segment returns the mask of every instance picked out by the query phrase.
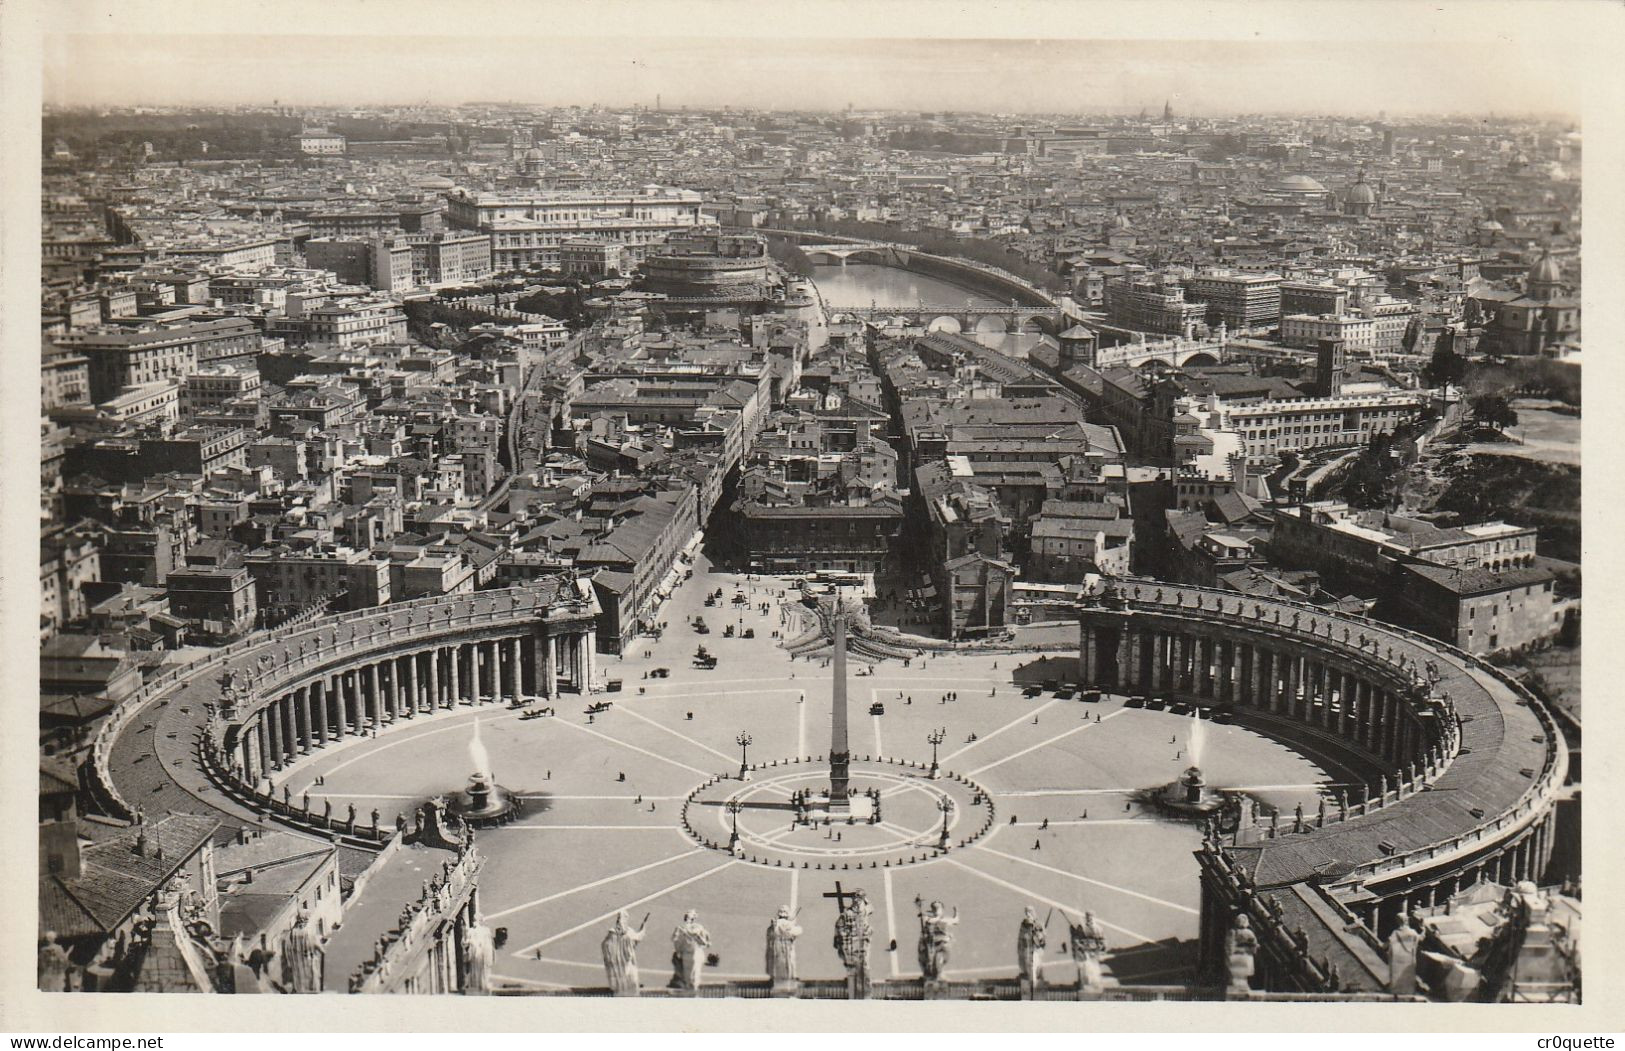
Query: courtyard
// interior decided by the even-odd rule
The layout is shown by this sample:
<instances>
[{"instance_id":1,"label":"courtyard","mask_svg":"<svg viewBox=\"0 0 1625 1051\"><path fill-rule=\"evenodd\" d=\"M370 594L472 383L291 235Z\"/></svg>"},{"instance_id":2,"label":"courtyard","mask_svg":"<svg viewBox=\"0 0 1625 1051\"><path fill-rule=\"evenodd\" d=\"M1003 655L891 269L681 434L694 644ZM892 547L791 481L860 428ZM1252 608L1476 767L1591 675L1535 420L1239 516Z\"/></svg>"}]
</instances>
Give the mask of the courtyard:
<instances>
[{"instance_id":1,"label":"courtyard","mask_svg":"<svg viewBox=\"0 0 1625 1051\"><path fill-rule=\"evenodd\" d=\"M620 692L560 697L553 716L525 719L512 710L461 708L323 750L282 774L294 795L390 821L428 799L465 786L476 729L496 781L523 801L517 820L477 835L486 862L479 893L486 922L508 932L496 966L500 982L539 989L603 986L600 941L620 908L648 928L640 959L644 987L663 986L670 976L668 935L686 910L694 908L713 938L707 980L762 978L764 929L779 907L788 904L805 930L797 949L802 977L840 977L832 939L839 895L862 887L874 908L873 973L877 979L919 976L917 911L937 899L961 915L947 977L1013 977L1017 925L1029 904L1048 920L1047 977L1065 983L1076 977L1066 952L1067 922L1091 910L1108 934L1107 982L1163 984L1191 976L1198 919L1197 826L1170 819L1145 801L1147 792L1175 780L1191 763L1194 732L1209 785L1246 792L1284 812L1314 811L1337 769L1245 728L1130 706L1112 695L1093 702L1025 692L1011 682L1021 654L960 654L873 665L850 661L849 698L854 817L795 824L791 793L826 786L833 683L825 660L792 659L773 636L797 596L784 580L712 572L703 558L667 604L661 638L637 640L627 655L600 657L604 676L622 681ZM712 670L693 665L701 643L718 659ZM756 631L752 639L722 637L728 624ZM689 624L704 615L712 631L700 637ZM872 822L868 790L879 793L880 815ZM720 587L722 604L703 604Z\"/></svg>"}]
</instances>

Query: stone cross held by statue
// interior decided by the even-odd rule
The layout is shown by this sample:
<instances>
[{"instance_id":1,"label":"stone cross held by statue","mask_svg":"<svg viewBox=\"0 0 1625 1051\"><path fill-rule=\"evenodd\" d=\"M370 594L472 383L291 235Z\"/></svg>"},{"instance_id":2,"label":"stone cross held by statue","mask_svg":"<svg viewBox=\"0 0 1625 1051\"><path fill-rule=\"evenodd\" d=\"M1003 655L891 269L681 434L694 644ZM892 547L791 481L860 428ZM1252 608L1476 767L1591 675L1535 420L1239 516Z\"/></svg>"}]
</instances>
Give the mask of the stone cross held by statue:
<instances>
[{"instance_id":1,"label":"stone cross held by statue","mask_svg":"<svg viewBox=\"0 0 1625 1051\"><path fill-rule=\"evenodd\" d=\"M826 892L821 896L827 899L834 899L837 903L837 907L838 911L845 911L847 907L848 898L852 898L855 892L843 890L840 881L836 880L834 892Z\"/></svg>"}]
</instances>

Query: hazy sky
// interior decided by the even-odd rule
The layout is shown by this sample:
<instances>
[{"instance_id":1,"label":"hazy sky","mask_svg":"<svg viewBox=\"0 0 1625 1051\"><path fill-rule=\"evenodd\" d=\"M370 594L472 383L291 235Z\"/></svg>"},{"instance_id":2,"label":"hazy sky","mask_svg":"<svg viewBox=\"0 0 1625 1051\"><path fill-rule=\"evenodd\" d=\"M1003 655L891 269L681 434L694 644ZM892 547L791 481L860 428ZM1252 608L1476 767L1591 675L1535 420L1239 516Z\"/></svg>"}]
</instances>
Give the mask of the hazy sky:
<instances>
[{"instance_id":1,"label":"hazy sky","mask_svg":"<svg viewBox=\"0 0 1625 1051\"><path fill-rule=\"evenodd\" d=\"M1246 112L1376 113L1469 112L1580 114L1586 17L1620 13L1622 5L1570 0L1132 0L466 0L166 0L161 4L109 4L102 0L56 0L40 9L42 84L46 103L359 105L421 102L512 101L546 104L653 104L658 94L667 107L866 108L1043 112L1135 111L1171 99L1179 112L1212 115Z\"/></svg>"}]
</instances>

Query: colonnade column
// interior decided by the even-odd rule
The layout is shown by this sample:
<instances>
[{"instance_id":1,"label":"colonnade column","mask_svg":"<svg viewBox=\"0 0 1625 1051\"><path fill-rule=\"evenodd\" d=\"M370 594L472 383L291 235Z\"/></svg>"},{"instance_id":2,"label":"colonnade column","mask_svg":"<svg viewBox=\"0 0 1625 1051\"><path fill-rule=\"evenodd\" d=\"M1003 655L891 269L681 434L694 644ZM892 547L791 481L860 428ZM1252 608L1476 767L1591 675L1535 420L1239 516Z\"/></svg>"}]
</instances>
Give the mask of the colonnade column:
<instances>
[{"instance_id":1,"label":"colonnade column","mask_svg":"<svg viewBox=\"0 0 1625 1051\"><path fill-rule=\"evenodd\" d=\"M331 691L334 698L334 708L336 731L336 736L342 738L350 732L349 703L344 675L340 673L334 673L326 685Z\"/></svg>"},{"instance_id":2,"label":"colonnade column","mask_svg":"<svg viewBox=\"0 0 1625 1051\"><path fill-rule=\"evenodd\" d=\"M253 727L246 724L239 742L240 758L244 782L251 785L257 782L258 776L256 771L253 744Z\"/></svg>"},{"instance_id":3,"label":"colonnade column","mask_svg":"<svg viewBox=\"0 0 1625 1051\"><path fill-rule=\"evenodd\" d=\"M309 684L310 711L314 718L315 738L320 744L324 745L330 740L329 727L329 721L327 715L327 699L319 679Z\"/></svg>"},{"instance_id":4,"label":"colonnade column","mask_svg":"<svg viewBox=\"0 0 1625 1051\"><path fill-rule=\"evenodd\" d=\"M1340 669L1333 669L1332 674L1332 683L1335 688L1328 693L1335 696L1332 725L1339 736L1345 736L1349 723L1349 700L1346 687L1347 675Z\"/></svg>"},{"instance_id":5,"label":"colonnade column","mask_svg":"<svg viewBox=\"0 0 1625 1051\"><path fill-rule=\"evenodd\" d=\"M521 640L517 637L508 640L508 660L511 694L514 700L518 704L524 693L523 686L523 666Z\"/></svg>"},{"instance_id":6,"label":"colonnade column","mask_svg":"<svg viewBox=\"0 0 1625 1051\"><path fill-rule=\"evenodd\" d=\"M380 673L384 675L383 689L384 707L389 722L393 723L399 716L398 665L395 659L386 659L380 666Z\"/></svg>"},{"instance_id":7,"label":"colonnade column","mask_svg":"<svg viewBox=\"0 0 1625 1051\"><path fill-rule=\"evenodd\" d=\"M308 709L308 697L306 691L302 688L292 691L289 695L289 702L293 717L293 740L298 754L308 754L311 748L310 719Z\"/></svg>"},{"instance_id":8,"label":"colonnade column","mask_svg":"<svg viewBox=\"0 0 1625 1051\"><path fill-rule=\"evenodd\" d=\"M258 777L263 777L270 766L271 750L268 741L268 724L263 709L256 717L253 725L255 742L257 749L257 771Z\"/></svg>"},{"instance_id":9,"label":"colonnade column","mask_svg":"<svg viewBox=\"0 0 1625 1051\"><path fill-rule=\"evenodd\" d=\"M454 644L446 649L447 683L447 706L454 708L461 702L463 695L463 680L461 672L461 645Z\"/></svg>"},{"instance_id":10,"label":"colonnade column","mask_svg":"<svg viewBox=\"0 0 1625 1051\"><path fill-rule=\"evenodd\" d=\"M290 763L297 751L297 738L294 723L293 705L289 696L284 695L277 704L280 710L281 724L279 728L281 733L282 750L285 764Z\"/></svg>"},{"instance_id":11,"label":"colonnade column","mask_svg":"<svg viewBox=\"0 0 1625 1051\"><path fill-rule=\"evenodd\" d=\"M332 689L336 698L336 710L338 733L340 738L353 732L354 727L351 710L352 697L347 672L336 672L332 679Z\"/></svg>"},{"instance_id":12,"label":"colonnade column","mask_svg":"<svg viewBox=\"0 0 1625 1051\"><path fill-rule=\"evenodd\" d=\"M414 717L419 706L418 699L417 662L415 653L403 656L405 674L403 678L405 707L408 718Z\"/></svg>"},{"instance_id":13,"label":"colonnade column","mask_svg":"<svg viewBox=\"0 0 1625 1051\"><path fill-rule=\"evenodd\" d=\"M366 724L372 727L376 727L382 723L379 693L379 666L375 663L370 663L363 668L366 709Z\"/></svg>"},{"instance_id":14,"label":"colonnade column","mask_svg":"<svg viewBox=\"0 0 1625 1051\"><path fill-rule=\"evenodd\" d=\"M264 751L269 769L280 769L283 763L279 745L279 718L277 701L272 701L262 712L260 717Z\"/></svg>"},{"instance_id":15,"label":"colonnade column","mask_svg":"<svg viewBox=\"0 0 1625 1051\"><path fill-rule=\"evenodd\" d=\"M489 687L489 697L492 703L500 703L502 692L501 655L501 649L499 641L491 640L483 646L487 658Z\"/></svg>"},{"instance_id":16,"label":"colonnade column","mask_svg":"<svg viewBox=\"0 0 1625 1051\"><path fill-rule=\"evenodd\" d=\"M549 666L546 658L547 646L545 636L532 636L530 641L531 647L531 662L533 670L535 693L544 700L552 700L553 692L549 674ZM1080 631L1080 643L1086 642L1089 630L1085 628Z\"/></svg>"}]
</instances>

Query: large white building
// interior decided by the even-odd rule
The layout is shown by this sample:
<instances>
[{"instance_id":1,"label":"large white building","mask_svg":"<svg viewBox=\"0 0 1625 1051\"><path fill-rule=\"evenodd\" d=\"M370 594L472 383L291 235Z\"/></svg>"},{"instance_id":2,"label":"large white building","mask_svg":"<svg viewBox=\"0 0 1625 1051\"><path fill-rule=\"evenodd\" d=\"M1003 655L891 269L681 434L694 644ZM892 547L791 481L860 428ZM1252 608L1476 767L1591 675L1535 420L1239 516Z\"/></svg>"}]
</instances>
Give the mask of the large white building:
<instances>
[{"instance_id":1,"label":"large white building","mask_svg":"<svg viewBox=\"0 0 1625 1051\"><path fill-rule=\"evenodd\" d=\"M298 135L298 144L302 153L313 155L343 155L346 151L346 140L343 135L323 129L305 129Z\"/></svg>"},{"instance_id":2,"label":"large white building","mask_svg":"<svg viewBox=\"0 0 1625 1051\"><path fill-rule=\"evenodd\" d=\"M561 265L563 243L585 237L624 244L631 264L641 263L650 245L662 244L671 233L702 225L701 196L696 192L650 185L638 190L609 193L566 191L530 191L495 193L456 192L448 196L447 221L458 228L481 231L491 236L492 268L499 272L535 265L557 270Z\"/></svg>"},{"instance_id":3,"label":"large white building","mask_svg":"<svg viewBox=\"0 0 1625 1051\"><path fill-rule=\"evenodd\" d=\"M1181 399L1175 408L1198 421L1193 429L1211 441L1214 466L1228 461L1230 454L1240 454L1249 466L1266 467L1275 463L1280 453L1367 444L1376 434L1390 432L1419 413L1426 403L1427 391L1396 390L1313 398L1270 400L1228 405L1216 395ZM1225 476L1223 470L1207 472L1213 476Z\"/></svg>"},{"instance_id":4,"label":"large white building","mask_svg":"<svg viewBox=\"0 0 1625 1051\"><path fill-rule=\"evenodd\" d=\"M1375 348L1376 323L1373 319L1351 315L1320 315L1298 314L1282 318L1280 328L1281 342L1289 347L1304 349L1316 349L1322 340L1342 340L1347 351L1369 351Z\"/></svg>"}]
</instances>

